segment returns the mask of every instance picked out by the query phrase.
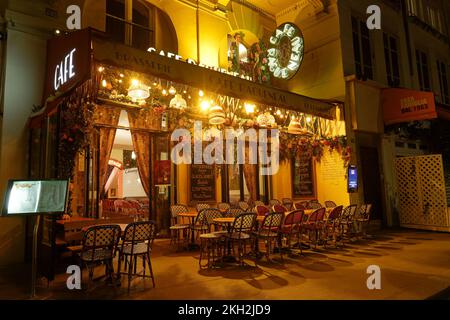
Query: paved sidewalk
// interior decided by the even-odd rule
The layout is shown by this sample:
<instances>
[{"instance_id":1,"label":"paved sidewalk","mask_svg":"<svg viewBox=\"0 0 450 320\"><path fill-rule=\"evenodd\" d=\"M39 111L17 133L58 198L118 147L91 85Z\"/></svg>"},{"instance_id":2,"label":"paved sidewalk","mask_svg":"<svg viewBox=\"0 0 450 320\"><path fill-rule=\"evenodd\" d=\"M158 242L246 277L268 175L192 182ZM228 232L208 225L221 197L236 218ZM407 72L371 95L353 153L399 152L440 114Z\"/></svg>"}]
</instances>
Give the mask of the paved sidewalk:
<instances>
[{"instance_id":1,"label":"paved sidewalk","mask_svg":"<svg viewBox=\"0 0 450 320\"><path fill-rule=\"evenodd\" d=\"M156 288L152 288L151 281L138 279L133 281L130 296L126 291L126 279L121 288L100 284L96 289L89 293L68 290L65 285L67 274L61 273L48 289L45 284L38 289L39 299L275 299L425 299L433 296L445 299L450 285L450 234L405 230L384 231L371 239L346 244L344 248L312 251L304 251L304 256L290 256L281 261L278 254L273 256L275 262L268 262L263 258L256 268L252 262L248 261L249 267L229 267L224 269L198 270L198 252L175 253L166 240L155 240L155 251L153 257L153 266L155 274ZM0 299L27 299L27 289L23 268L10 268L6 270L0 270ZM366 270L369 265L378 265L381 269L381 290L368 290L366 284L368 276ZM102 272L104 268L100 267L97 271Z\"/></svg>"}]
</instances>

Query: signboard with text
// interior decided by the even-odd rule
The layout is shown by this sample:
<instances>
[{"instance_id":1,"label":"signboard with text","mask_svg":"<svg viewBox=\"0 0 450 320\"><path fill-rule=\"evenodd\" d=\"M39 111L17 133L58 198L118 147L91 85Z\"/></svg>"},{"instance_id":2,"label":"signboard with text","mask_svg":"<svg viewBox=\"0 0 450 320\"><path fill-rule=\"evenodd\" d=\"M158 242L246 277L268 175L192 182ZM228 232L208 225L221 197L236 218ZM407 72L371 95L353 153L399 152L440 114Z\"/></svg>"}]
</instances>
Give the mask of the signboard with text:
<instances>
[{"instance_id":1,"label":"signboard with text","mask_svg":"<svg viewBox=\"0 0 450 320\"><path fill-rule=\"evenodd\" d=\"M433 119L437 118L437 114L434 95L432 92L424 92L406 89L394 88L384 89L382 92L383 116L385 125L388 125L413 121Z\"/></svg>"}]
</instances>

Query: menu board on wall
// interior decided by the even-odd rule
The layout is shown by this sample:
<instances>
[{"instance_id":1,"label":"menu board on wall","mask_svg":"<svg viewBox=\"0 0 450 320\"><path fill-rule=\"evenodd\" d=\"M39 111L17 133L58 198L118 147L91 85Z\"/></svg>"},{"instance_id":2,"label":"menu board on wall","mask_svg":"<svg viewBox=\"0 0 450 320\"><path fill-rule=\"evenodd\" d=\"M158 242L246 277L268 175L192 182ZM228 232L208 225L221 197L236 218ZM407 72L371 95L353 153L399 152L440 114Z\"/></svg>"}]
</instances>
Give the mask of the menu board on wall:
<instances>
[{"instance_id":1,"label":"menu board on wall","mask_svg":"<svg viewBox=\"0 0 450 320\"><path fill-rule=\"evenodd\" d=\"M316 198L316 191L314 171L314 167L312 158L306 157L301 157L293 159L293 196L301 198Z\"/></svg>"},{"instance_id":2,"label":"menu board on wall","mask_svg":"<svg viewBox=\"0 0 450 320\"><path fill-rule=\"evenodd\" d=\"M215 187L216 180L215 175L215 169L213 165L199 164L192 164L190 167L190 190L189 190L191 202L204 202L215 201L215 196L216 192Z\"/></svg>"}]
</instances>

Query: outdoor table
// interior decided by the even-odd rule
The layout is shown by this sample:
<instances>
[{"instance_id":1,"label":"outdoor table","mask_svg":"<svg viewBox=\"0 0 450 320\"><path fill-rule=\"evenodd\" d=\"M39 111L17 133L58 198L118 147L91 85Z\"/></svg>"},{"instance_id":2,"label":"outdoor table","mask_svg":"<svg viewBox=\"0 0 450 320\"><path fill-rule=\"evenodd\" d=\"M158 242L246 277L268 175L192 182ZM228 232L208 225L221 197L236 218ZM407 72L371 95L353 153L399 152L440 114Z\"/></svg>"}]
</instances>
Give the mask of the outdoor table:
<instances>
[{"instance_id":1,"label":"outdoor table","mask_svg":"<svg viewBox=\"0 0 450 320\"><path fill-rule=\"evenodd\" d=\"M180 217L187 218L189 219L189 223L191 226L191 248L194 248L198 246L195 243L194 227L196 216L197 218L198 213L193 211L191 211L189 212L179 213L178 216Z\"/></svg>"}]
</instances>

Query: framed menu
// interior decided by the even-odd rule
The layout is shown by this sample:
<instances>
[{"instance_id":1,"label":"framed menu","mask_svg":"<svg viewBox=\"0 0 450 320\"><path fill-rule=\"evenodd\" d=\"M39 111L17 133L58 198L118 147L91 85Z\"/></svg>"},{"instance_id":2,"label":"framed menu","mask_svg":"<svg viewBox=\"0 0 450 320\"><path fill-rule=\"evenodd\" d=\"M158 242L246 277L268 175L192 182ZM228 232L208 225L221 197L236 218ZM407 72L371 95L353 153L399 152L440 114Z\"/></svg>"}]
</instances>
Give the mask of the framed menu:
<instances>
[{"instance_id":1,"label":"framed menu","mask_svg":"<svg viewBox=\"0 0 450 320\"><path fill-rule=\"evenodd\" d=\"M14 215L28 215L48 213L63 213L66 211L68 196L68 180L9 180L3 210L3 215L7 216Z\"/></svg>"},{"instance_id":2,"label":"framed menu","mask_svg":"<svg viewBox=\"0 0 450 320\"><path fill-rule=\"evenodd\" d=\"M216 185L215 169L215 165L199 164L190 164L189 185L189 202L197 203L198 202L216 202L216 190L215 183Z\"/></svg>"},{"instance_id":3,"label":"framed menu","mask_svg":"<svg viewBox=\"0 0 450 320\"><path fill-rule=\"evenodd\" d=\"M317 198L316 191L316 184L314 163L312 157L297 157L292 160L292 191L293 197L298 198Z\"/></svg>"}]
</instances>

